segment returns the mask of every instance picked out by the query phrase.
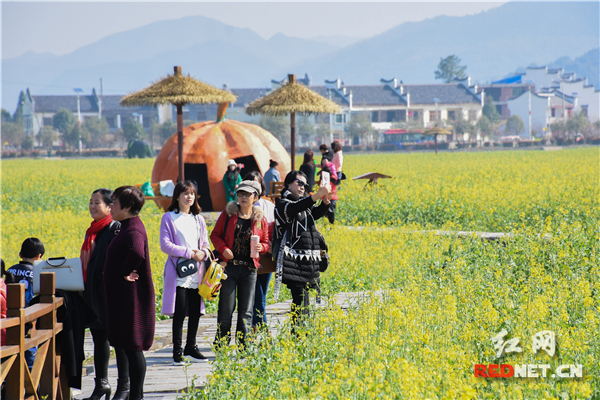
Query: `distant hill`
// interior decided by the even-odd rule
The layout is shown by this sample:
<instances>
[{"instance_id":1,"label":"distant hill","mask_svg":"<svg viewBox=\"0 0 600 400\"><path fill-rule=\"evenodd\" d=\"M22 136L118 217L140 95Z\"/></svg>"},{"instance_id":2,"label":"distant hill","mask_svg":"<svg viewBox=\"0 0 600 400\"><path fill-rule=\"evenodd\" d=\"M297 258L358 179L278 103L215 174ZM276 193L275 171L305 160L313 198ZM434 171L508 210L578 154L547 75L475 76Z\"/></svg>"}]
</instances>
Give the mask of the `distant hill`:
<instances>
[{"instance_id":1,"label":"distant hill","mask_svg":"<svg viewBox=\"0 0 600 400\"><path fill-rule=\"evenodd\" d=\"M298 64L294 70L310 73L316 82L339 77L347 84L375 84L382 78L396 77L407 83L435 83L434 73L441 58L454 54L458 56L467 67L467 73L481 83L490 82L501 77L517 65L529 65L532 61L540 64L562 56L576 57L592 48L598 47L599 37L599 2L509 2L499 7L474 15L459 17L442 16L419 22L404 23L381 34L349 46L315 60Z\"/></svg>"},{"instance_id":2,"label":"distant hill","mask_svg":"<svg viewBox=\"0 0 600 400\"><path fill-rule=\"evenodd\" d=\"M600 49L596 48L572 60L569 56L562 57L547 65L550 68L563 68L565 72L575 72L577 78L581 78L586 77L588 80L588 84L593 84L598 89L600 89Z\"/></svg>"},{"instance_id":3,"label":"distant hill","mask_svg":"<svg viewBox=\"0 0 600 400\"><path fill-rule=\"evenodd\" d=\"M29 87L34 94L72 94L72 88L79 87L89 93L93 87L99 88L99 79L103 78L105 94L123 94L146 86L152 81L171 72L174 65L182 65L184 73L188 73L199 79L218 86L227 83L236 87L267 86L270 80L300 61L330 53L340 48L330 44L278 34L266 40L251 30L238 28L201 16L192 16L181 19L160 21L132 30L114 34L64 56L37 55L31 52L15 58L2 60L2 106L11 110L16 106L19 91Z\"/></svg>"},{"instance_id":4,"label":"distant hill","mask_svg":"<svg viewBox=\"0 0 600 400\"><path fill-rule=\"evenodd\" d=\"M364 39L363 38L343 36L344 35L338 35L326 36L320 35L322 36L315 36L310 39L317 42L329 44L334 46L345 47L352 44Z\"/></svg>"},{"instance_id":5,"label":"distant hill","mask_svg":"<svg viewBox=\"0 0 600 400\"><path fill-rule=\"evenodd\" d=\"M434 72L441 58L455 53L461 59L471 77L482 83L501 78L516 65L542 64L563 57L574 58L598 46L599 2L511 2L479 14L461 17L438 17L419 22L404 23L372 38L352 40L341 36L301 39L278 34L266 40L251 30L238 28L201 16L155 22L146 26L115 34L62 56L28 53L13 59L2 60L2 106L12 112L16 106L19 91L29 87L34 94L72 94L72 88L83 88L88 94L94 86L99 89L99 79L103 78L104 94L123 94L145 87L152 81L171 72L174 65L181 65L184 72L218 87L225 83L236 88L269 86L271 79L283 79L287 73L309 74L314 84L322 84L324 79L342 78L346 84L375 84L382 78L397 78L412 84L435 82ZM583 66L594 61L591 56L577 62Z\"/></svg>"}]
</instances>

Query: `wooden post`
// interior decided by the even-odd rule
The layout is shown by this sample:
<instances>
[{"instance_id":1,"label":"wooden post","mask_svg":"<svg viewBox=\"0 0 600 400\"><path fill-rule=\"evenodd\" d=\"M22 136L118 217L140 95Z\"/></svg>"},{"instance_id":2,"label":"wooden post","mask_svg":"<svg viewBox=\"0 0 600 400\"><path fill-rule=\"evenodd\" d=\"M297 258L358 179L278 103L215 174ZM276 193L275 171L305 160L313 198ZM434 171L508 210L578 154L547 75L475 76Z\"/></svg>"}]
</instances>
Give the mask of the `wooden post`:
<instances>
[{"instance_id":1,"label":"wooden post","mask_svg":"<svg viewBox=\"0 0 600 400\"><path fill-rule=\"evenodd\" d=\"M56 335L55 328L57 319L55 307L52 311L40 317L39 320L40 329L51 329L53 332L45 359L40 380L40 393L55 398L58 388L58 382L56 378L59 375L56 360ZM55 274L51 272L42 272L40 275L40 304L53 304L55 299ZM65 388L61 386L62 391L68 390L68 400L70 397L70 389L68 386Z\"/></svg>"},{"instance_id":2,"label":"wooden post","mask_svg":"<svg viewBox=\"0 0 600 400\"><path fill-rule=\"evenodd\" d=\"M25 288L23 284L7 284L7 318L15 317L19 317L20 321L19 325L12 327L6 329L6 345L19 345L19 352L15 361L17 365L13 365L6 377L6 381L5 394L7 399L24 399L25 389L25 370L27 367L24 355L25 339Z\"/></svg>"},{"instance_id":3,"label":"wooden post","mask_svg":"<svg viewBox=\"0 0 600 400\"><path fill-rule=\"evenodd\" d=\"M182 111L183 103L179 103L181 104L176 104L177 114L176 120L177 124L178 156L178 161L179 171L178 182L182 182L185 181L184 171L183 148L183 115ZM174 75L182 75L182 66L174 66Z\"/></svg>"},{"instance_id":4,"label":"wooden post","mask_svg":"<svg viewBox=\"0 0 600 400\"><path fill-rule=\"evenodd\" d=\"M295 169L295 114L293 111L290 115L291 140L291 168L293 172ZM295 74L289 74L288 77L289 84L295 83L296 79Z\"/></svg>"}]
</instances>

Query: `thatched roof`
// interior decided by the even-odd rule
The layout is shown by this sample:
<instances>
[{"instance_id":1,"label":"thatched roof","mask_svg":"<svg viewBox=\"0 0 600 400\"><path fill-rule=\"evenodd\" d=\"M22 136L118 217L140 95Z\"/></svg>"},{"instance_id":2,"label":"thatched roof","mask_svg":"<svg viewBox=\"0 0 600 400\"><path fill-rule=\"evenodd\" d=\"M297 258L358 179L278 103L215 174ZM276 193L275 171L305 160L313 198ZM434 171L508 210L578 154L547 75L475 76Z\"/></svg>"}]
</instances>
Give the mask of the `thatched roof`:
<instances>
[{"instance_id":1,"label":"thatched roof","mask_svg":"<svg viewBox=\"0 0 600 400\"><path fill-rule=\"evenodd\" d=\"M294 113L312 114L317 113L337 113L341 112L341 108L335 103L329 100L306 87L296 82L290 82L268 95L252 102L245 110L248 115L262 114L272 116L279 116Z\"/></svg>"},{"instance_id":2,"label":"thatched roof","mask_svg":"<svg viewBox=\"0 0 600 400\"><path fill-rule=\"evenodd\" d=\"M451 135L451 132L440 127L434 127L424 131L423 134L428 135L433 135L437 134L446 135Z\"/></svg>"},{"instance_id":3,"label":"thatched roof","mask_svg":"<svg viewBox=\"0 0 600 400\"><path fill-rule=\"evenodd\" d=\"M121 99L120 104L123 106L136 106L166 104L185 104L189 103L200 104L213 103L232 102L236 102L236 96L228 92L199 81L189 75L185 76L180 71L176 69L175 73L160 79L146 88L134 93L129 94Z\"/></svg>"}]
</instances>

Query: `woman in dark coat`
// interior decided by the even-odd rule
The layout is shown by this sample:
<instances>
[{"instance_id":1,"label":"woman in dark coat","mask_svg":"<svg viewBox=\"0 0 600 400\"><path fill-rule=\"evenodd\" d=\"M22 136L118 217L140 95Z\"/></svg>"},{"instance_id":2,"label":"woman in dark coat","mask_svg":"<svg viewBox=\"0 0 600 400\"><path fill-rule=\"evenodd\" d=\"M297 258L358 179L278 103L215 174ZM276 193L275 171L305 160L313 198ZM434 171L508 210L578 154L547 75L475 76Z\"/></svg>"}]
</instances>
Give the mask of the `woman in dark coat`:
<instances>
[{"instance_id":1,"label":"woman in dark coat","mask_svg":"<svg viewBox=\"0 0 600 400\"><path fill-rule=\"evenodd\" d=\"M98 400L104 396L110 396L111 390L108 380L108 367L110 356L110 348L107 335L106 322L106 313L103 276L107 248L120 229L120 223L113 220L110 213L113 202L112 196L113 192L109 189L102 188L94 191L91 196L89 204L89 211L93 220L86 233L80 256L85 274L85 286L84 297L89 306L93 309L98 318L89 325L94 344L95 387L91 396L85 400ZM117 390L112 400L125 400L129 394L129 376L126 357L124 352L121 350L116 352L117 363L119 367L119 373Z\"/></svg>"},{"instance_id":2,"label":"woman in dark coat","mask_svg":"<svg viewBox=\"0 0 600 400\"><path fill-rule=\"evenodd\" d=\"M329 187L321 186L315 194L306 197L307 178L304 173L297 171L291 171L285 178L281 196L276 201L274 236L274 242L279 242L279 248L273 250L277 252L277 265L274 295L277 299L281 282L286 284L291 291L293 301L292 308L294 321L298 320L299 314L307 314L309 302L309 288L315 288L319 274L320 252L321 248L320 235L314 222L325 215L329 207ZM322 202L318 207L315 203L322 198Z\"/></svg>"},{"instance_id":3,"label":"woman in dark coat","mask_svg":"<svg viewBox=\"0 0 600 400\"><path fill-rule=\"evenodd\" d=\"M303 163L300 167L299 170L305 174L307 178L308 188L309 193L314 190L315 180L315 174L316 166L314 162L314 155L312 150L307 150L304 154L304 159Z\"/></svg>"},{"instance_id":4,"label":"woman in dark coat","mask_svg":"<svg viewBox=\"0 0 600 400\"><path fill-rule=\"evenodd\" d=\"M150 348L154 339L155 317L155 295L152 277L146 230L138 215L144 203L144 196L140 190L132 186L123 186L115 190L113 197L114 202L111 213L114 220L121 222L121 230L109 246L107 250L104 278L108 339L112 346L125 352L129 365L130 387L130 400L141 400L143 396L143 386L146 370L146 362L142 351Z\"/></svg>"}]
</instances>

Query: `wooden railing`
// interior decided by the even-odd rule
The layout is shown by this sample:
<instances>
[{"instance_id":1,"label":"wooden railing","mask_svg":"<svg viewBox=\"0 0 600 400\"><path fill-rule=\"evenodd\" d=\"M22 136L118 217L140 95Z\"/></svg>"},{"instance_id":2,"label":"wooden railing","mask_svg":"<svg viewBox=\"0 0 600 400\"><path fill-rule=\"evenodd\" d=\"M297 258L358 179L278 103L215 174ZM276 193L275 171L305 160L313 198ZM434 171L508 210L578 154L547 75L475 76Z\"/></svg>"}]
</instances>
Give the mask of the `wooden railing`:
<instances>
[{"instance_id":1,"label":"wooden railing","mask_svg":"<svg viewBox=\"0 0 600 400\"><path fill-rule=\"evenodd\" d=\"M270 188L269 192L270 194L266 196L267 198L273 202L275 202L275 199L281 197L281 192L283 188L284 182L280 182L272 181L269 184Z\"/></svg>"},{"instance_id":2,"label":"wooden railing","mask_svg":"<svg viewBox=\"0 0 600 400\"><path fill-rule=\"evenodd\" d=\"M7 284L7 317L0 322L0 328L6 329L6 345L0 347L0 355L2 359L1 372L1 381L5 383L5 399L33 399L38 400L44 398L51 400L59 399L70 400L70 389L66 381L64 371L61 375L61 358L57 351L56 340L56 334L62 330L62 323L57 323L57 309L63 305L63 298L55 298L55 277L53 272L45 272L40 274L40 303L25 308L25 288L23 284ZM25 358L25 351L37 345L37 351L31 373L28 369ZM29 337L26 337L26 326L30 322L32 326Z\"/></svg>"}]
</instances>

